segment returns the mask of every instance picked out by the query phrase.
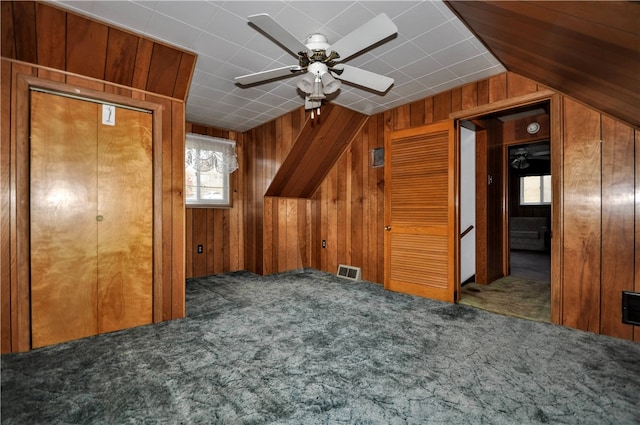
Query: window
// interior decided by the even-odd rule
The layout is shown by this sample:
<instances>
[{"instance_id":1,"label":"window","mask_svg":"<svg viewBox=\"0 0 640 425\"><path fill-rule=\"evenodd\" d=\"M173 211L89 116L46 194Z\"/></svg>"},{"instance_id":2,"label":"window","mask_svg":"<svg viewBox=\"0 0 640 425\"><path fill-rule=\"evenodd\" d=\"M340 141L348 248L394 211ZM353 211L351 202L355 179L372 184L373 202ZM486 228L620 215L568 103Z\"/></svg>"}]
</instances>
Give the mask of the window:
<instances>
[{"instance_id":1,"label":"window","mask_svg":"<svg viewBox=\"0 0 640 425\"><path fill-rule=\"evenodd\" d=\"M551 175L542 175L540 176L525 176L520 178L520 205L547 205L551 204Z\"/></svg>"},{"instance_id":2,"label":"window","mask_svg":"<svg viewBox=\"0 0 640 425\"><path fill-rule=\"evenodd\" d=\"M231 206L230 174L238 168L235 150L235 142L230 140L199 135L188 133L186 137L185 164L185 182L186 204L193 206Z\"/></svg>"}]
</instances>

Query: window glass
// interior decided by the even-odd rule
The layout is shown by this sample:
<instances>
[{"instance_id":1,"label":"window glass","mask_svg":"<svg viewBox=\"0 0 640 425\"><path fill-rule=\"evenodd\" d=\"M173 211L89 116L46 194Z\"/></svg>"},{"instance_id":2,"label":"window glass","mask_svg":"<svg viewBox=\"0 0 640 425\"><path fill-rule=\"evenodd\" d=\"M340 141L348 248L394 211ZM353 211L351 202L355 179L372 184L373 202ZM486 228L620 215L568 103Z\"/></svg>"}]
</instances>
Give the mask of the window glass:
<instances>
[{"instance_id":1,"label":"window glass","mask_svg":"<svg viewBox=\"0 0 640 425\"><path fill-rule=\"evenodd\" d=\"M206 206L231 206L230 173L237 169L237 162L235 154L235 142L229 140L192 134L187 134L185 156L185 196L187 205Z\"/></svg>"},{"instance_id":2,"label":"window glass","mask_svg":"<svg viewBox=\"0 0 640 425\"><path fill-rule=\"evenodd\" d=\"M525 176L520 178L520 205L545 205L551 203L551 197L552 193L551 188L551 175L544 175L540 176Z\"/></svg>"}]
</instances>

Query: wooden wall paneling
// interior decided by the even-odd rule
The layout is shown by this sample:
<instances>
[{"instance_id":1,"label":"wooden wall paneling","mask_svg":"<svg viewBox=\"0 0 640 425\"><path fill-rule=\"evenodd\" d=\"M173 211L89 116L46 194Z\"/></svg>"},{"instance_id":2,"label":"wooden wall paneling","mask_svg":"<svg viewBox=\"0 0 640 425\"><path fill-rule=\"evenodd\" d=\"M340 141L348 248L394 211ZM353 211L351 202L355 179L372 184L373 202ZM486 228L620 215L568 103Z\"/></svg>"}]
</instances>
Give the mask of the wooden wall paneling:
<instances>
[{"instance_id":1,"label":"wooden wall paneling","mask_svg":"<svg viewBox=\"0 0 640 425\"><path fill-rule=\"evenodd\" d=\"M186 208L185 211L185 278L190 278L194 277L193 270L193 260L194 252L193 245L194 247L193 238L193 208Z\"/></svg>"},{"instance_id":2,"label":"wooden wall paneling","mask_svg":"<svg viewBox=\"0 0 640 425\"><path fill-rule=\"evenodd\" d=\"M563 212L563 303L563 325L598 333L600 329L600 284L601 216L600 131L600 114L566 97L564 104L564 159L563 192L564 199Z\"/></svg>"},{"instance_id":3,"label":"wooden wall paneling","mask_svg":"<svg viewBox=\"0 0 640 425\"><path fill-rule=\"evenodd\" d=\"M181 53L181 55L173 92L172 97L185 100L186 101L189 91L192 76L195 70L196 54Z\"/></svg>"},{"instance_id":4,"label":"wooden wall paneling","mask_svg":"<svg viewBox=\"0 0 640 425\"><path fill-rule=\"evenodd\" d=\"M287 237L287 229L288 225L287 216L287 198L276 198L275 201L276 207L274 211L274 218L276 215L278 219L277 226L274 222L274 238L277 232L277 244L274 243L274 255L276 256L277 264L276 272L287 270L288 265L287 250L287 246L288 242Z\"/></svg>"},{"instance_id":5,"label":"wooden wall paneling","mask_svg":"<svg viewBox=\"0 0 640 425\"><path fill-rule=\"evenodd\" d=\"M485 79L477 82L476 81L477 104L476 106L484 105L489 103L489 79ZM468 109L471 107L463 103L463 109Z\"/></svg>"},{"instance_id":6,"label":"wooden wall paneling","mask_svg":"<svg viewBox=\"0 0 640 425\"><path fill-rule=\"evenodd\" d=\"M338 259L344 259L345 262L350 262L350 258L348 258L347 241L350 235L350 229L347 221L348 215L348 211L350 208L348 196L349 182L347 180L347 170L351 168L349 163L351 146L343 154L337 162L335 167L336 173L336 221L334 230L330 227L329 231L333 231L334 241L331 245L330 252L335 252Z\"/></svg>"},{"instance_id":7,"label":"wooden wall paneling","mask_svg":"<svg viewBox=\"0 0 640 425\"><path fill-rule=\"evenodd\" d=\"M132 87L143 90L146 89L150 71L150 66L154 43L151 40L140 38L137 45L136 59L134 65L132 80Z\"/></svg>"},{"instance_id":8,"label":"wooden wall paneling","mask_svg":"<svg viewBox=\"0 0 640 425\"><path fill-rule=\"evenodd\" d=\"M634 292L640 293L640 130L636 128L635 133L635 214L635 257ZM633 340L640 342L640 326L636 325L634 328Z\"/></svg>"},{"instance_id":9,"label":"wooden wall paneling","mask_svg":"<svg viewBox=\"0 0 640 425\"><path fill-rule=\"evenodd\" d=\"M36 34L39 34L37 41L37 63L40 65L62 70L66 69L65 57L66 39L66 13L60 9L51 7L42 3L36 3Z\"/></svg>"},{"instance_id":10,"label":"wooden wall paneling","mask_svg":"<svg viewBox=\"0 0 640 425\"><path fill-rule=\"evenodd\" d=\"M600 327L599 333L630 340L633 338L633 326L621 323L621 307L622 291L634 291L634 238L635 222L634 212L635 206L633 201L635 186L634 132L632 128L603 115L602 120L602 242L601 298Z\"/></svg>"},{"instance_id":11,"label":"wooden wall paneling","mask_svg":"<svg viewBox=\"0 0 640 425\"><path fill-rule=\"evenodd\" d=\"M139 37L132 34L112 28L109 28L106 57L105 74L105 80L127 86L132 86Z\"/></svg>"},{"instance_id":12,"label":"wooden wall paneling","mask_svg":"<svg viewBox=\"0 0 640 425\"><path fill-rule=\"evenodd\" d=\"M508 73L503 73L496 76L491 77L488 79L489 85L489 103L491 103L507 99L507 77Z\"/></svg>"},{"instance_id":13,"label":"wooden wall paneling","mask_svg":"<svg viewBox=\"0 0 640 425\"><path fill-rule=\"evenodd\" d=\"M364 130L365 126L361 132L361 136L357 137L352 144L350 170L351 168L350 179L351 185L349 205L350 203L350 211L348 211L348 216L351 220L349 227L348 249L350 260L350 264L359 267L363 267L363 251L366 247L363 236L364 228L364 216L363 218L364 206L363 199L365 195L363 194L364 175L367 168L363 160L364 153L362 140L366 133Z\"/></svg>"},{"instance_id":14,"label":"wooden wall paneling","mask_svg":"<svg viewBox=\"0 0 640 425\"><path fill-rule=\"evenodd\" d=\"M36 20L35 9L35 2L29 1L23 2L13 2L14 32L16 41L15 45L16 59L24 62L33 63L38 63L37 52Z\"/></svg>"},{"instance_id":15,"label":"wooden wall paneling","mask_svg":"<svg viewBox=\"0 0 640 425\"><path fill-rule=\"evenodd\" d=\"M552 236L550 241L551 251L551 287L551 322L558 325L562 323L563 312L562 289L564 284L562 278L563 265L562 261L563 233L563 217L562 213L563 203L563 163L564 159L563 139L564 135L563 126L563 98L555 93L550 100L550 147L553 157L551 162L552 186L552 193L551 224Z\"/></svg>"},{"instance_id":16,"label":"wooden wall paneling","mask_svg":"<svg viewBox=\"0 0 640 425\"><path fill-rule=\"evenodd\" d=\"M147 95L147 100L157 104L162 105L163 116L162 125L162 172L162 211L172 212L172 172L173 168L172 159L173 146L172 139L173 134L172 127L173 114L172 101L165 97L151 95ZM171 213L162 214L162 257L162 320L168 320L171 318L172 302L172 220Z\"/></svg>"},{"instance_id":17,"label":"wooden wall paneling","mask_svg":"<svg viewBox=\"0 0 640 425\"><path fill-rule=\"evenodd\" d=\"M172 96L174 92L179 70L182 53L174 49L159 43L154 43L149 69L149 77L147 80L146 90L168 96Z\"/></svg>"},{"instance_id":18,"label":"wooden wall paneling","mask_svg":"<svg viewBox=\"0 0 640 425\"><path fill-rule=\"evenodd\" d=\"M384 261L381 259L384 254L384 230L383 232L385 218L384 199L384 167L375 169L376 179L376 207L375 212L376 222L374 230L376 237L376 248L377 256L375 260L377 264L376 274L377 278L374 282L383 283L384 275ZM385 122L384 115L377 115L378 121L377 126L376 143L376 147L384 147Z\"/></svg>"},{"instance_id":19,"label":"wooden wall paneling","mask_svg":"<svg viewBox=\"0 0 640 425\"><path fill-rule=\"evenodd\" d=\"M449 119L449 115L452 111L452 96L451 91L447 91L433 96L434 112L434 122L436 122Z\"/></svg>"},{"instance_id":20,"label":"wooden wall paneling","mask_svg":"<svg viewBox=\"0 0 640 425\"><path fill-rule=\"evenodd\" d=\"M193 246L193 276L202 276L206 275L207 269L207 255L204 251L204 247L207 246L207 208L192 208L193 232L192 240ZM202 245L203 249L203 253L198 253L198 245Z\"/></svg>"},{"instance_id":21,"label":"wooden wall paneling","mask_svg":"<svg viewBox=\"0 0 640 425\"><path fill-rule=\"evenodd\" d=\"M225 253L228 247L225 243L225 238L228 244L228 238L224 231L224 226L225 216L228 210L226 209L213 209L213 221L208 223L208 226L213 226L213 233L215 236L215 242L212 243L213 247L212 251L213 253L213 269L207 273L223 273L225 266Z\"/></svg>"},{"instance_id":22,"label":"wooden wall paneling","mask_svg":"<svg viewBox=\"0 0 640 425\"><path fill-rule=\"evenodd\" d=\"M425 103L423 99L413 102L409 105L410 109L410 121L409 126L419 126L424 124L426 120L425 119Z\"/></svg>"},{"instance_id":23,"label":"wooden wall paneling","mask_svg":"<svg viewBox=\"0 0 640 425\"><path fill-rule=\"evenodd\" d=\"M466 110L478 106L478 94L479 84L475 83L471 83L465 85L461 87L461 109Z\"/></svg>"},{"instance_id":24,"label":"wooden wall paneling","mask_svg":"<svg viewBox=\"0 0 640 425\"><path fill-rule=\"evenodd\" d=\"M509 98L521 96L535 92L538 88L537 83L529 79L513 73L507 73L507 97Z\"/></svg>"},{"instance_id":25,"label":"wooden wall paneling","mask_svg":"<svg viewBox=\"0 0 640 425\"><path fill-rule=\"evenodd\" d=\"M171 226L170 230L171 246L171 319L183 318L186 313L185 270L185 227L184 175L185 165L184 159L185 149L185 106L184 102L173 100L172 104L171 119L172 126L171 141L171 193L170 197L171 203ZM168 232L168 228L162 228Z\"/></svg>"},{"instance_id":26,"label":"wooden wall paneling","mask_svg":"<svg viewBox=\"0 0 640 425\"><path fill-rule=\"evenodd\" d=\"M429 124L434 122L434 106L433 97L429 97L424 100L425 106L425 125Z\"/></svg>"},{"instance_id":27,"label":"wooden wall paneling","mask_svg":"<svg viewBox=\"0 0 640 425\"><path fill-rule=\"evenodd\" d=\"M243 169L239 169L233 174L232 178L234 186L234 202L233 207L234 211L231 215L230 220L230 227L231 231L230 236L231 255L230 260L230 271L241 270L245 269L244 250L244 214L245 202L244 179ZM243 134L230 133L231 138L236 140L237 144L236 146L237 158L239 166L244 165L244 148L245 144Z\"/></svg>"},{"instance_id":28,"label":"wooden wall paneling","mask_svg":"<svg viewBox=\"0 0 640 425\"><path fill-rule=\"evenodd\" d=\"M18 158L29 158L29 99L28 86L24 79L16 77L19 75L32 76L37 73L35 67L15 62L12 66L12 74L11 83L12 89L11 110L15 112L11 114L11 176L16 185L11 184L12 200L15 204L15 211L12 207L11 213L15 214L11 222L11 254L12 276L11 293L12 351L29 351L31 342L30 327L30 257L29 234L29 184L30 180L28 164L26 161L18 163Z\"/></svg>"},{"instance_id":29,"label":"wooden wall paneling","mask_svg":"<svg viewBox=\"0 0 640 425\"><path fill-rule=\"evenodd\" d=\"M403 105L396 107L393 111L394 120L393 129L402 129L407 128L411 126L411 105L407 104L408 105Z\"/></svg>"},{"instance_id":30,"label":"wooden wall paneling","mask_svg":"<svg viewBox=\"0 0 640 425\"><path fill-rule=\"evenodd\" d=\"M338 261L338 253L337 249L338 245L338 237L337 233L338 225L338 179L339 177L337 168L328 174L327 183L327 193L328 211L327 216L328 220L327 227L325 230L327 243L326 257L326 266L325 270L330 271L337 271Z\"/></svg>"},{"instance_id":31,"label":"wooden wall paneling","mask_svg":"<svg viewBox=\"0 0 640 425\"><path fill-rule=\"evenodd\" d=\"M205 230L205 234L204 237L205 243L203 247L204 253L205 267L202 275L207 275L215 273L216 268L215 263L217 259L217 249L215 242L216 238L221 236L216 231L215 223L217 210L212 208L204 208L203 214L204 220L203 226Z\"/></svg>"},{"instance_id":32,"label":"wooden wall paneling","mask_svg":"<svg viewBox=\"0 0 640 425\"><path fill-rule=\"evenodd\" d=\"M489 172L488 163L488 149L487 130L476 131L475 153L476 161L476 220L476 273L475 282L481 284L489 284L488 267L488 254L486 245L488 238L488 225L487 221L488 211L488 205L486 201L488 197L488 188L487 181Z\"/></svg>"},{"instance_id":33,"label":"wooden wall paneling","mask_svg":"<svg viewBox=\"0 0 640 425\"><path fill-rule=\"evenodd\" d=\"M450 90L451 94L451 108L450 113L460 111L462 108L462 93L461 88L455 88Z\"/></svg>"},{"instance_id":34,"label":"wooden wall paneling","mask_svg":"<svg viewBox=\"0 0 640 425\"><path fill-rule=\"evenodd\" d=\"M0 55L7 58L14 59L16 58L16 50L15 38L13 14L13 6L14 2L6 1L0 3L0 29L1 33L0 42Z\"/></svg>"},{"instance_id":35,"label":"wooden wall paneling","mask_svg":"<svg viewBox=\"0 0 640 425\"><path fill-rule=\"evenodd\" d=\"M264 265L263 268L263 273L267 275L275 272L278 268L276 255L274 257L274 242L276 245L277 232L273 232L277 227L277 198L269 197L264 197L264 210L263 214L264 220L264 233L263 256ZM275 203L276 212L274 216L274 204Z\"/></svg>"},{"instance_id":36,"label":"wooden wall paneling","mask_svg":"<svg viewBox=\"0 0 640 425\"><path fill-rule=\"evenodd\" d=\"M285 217L286 229L286 238L287 242L286 247L286 270L292 270L300 268L301 258L299 241L298 236L298 199L286 198L284 202L286 206L286 213Z\"/></svg>"},{"instance_id":37,"label":"wooden wall paneling","mask_svg":"<svg viewBox=\"0 0 640 425\"><path fill-rule=\"evenodd\" d=\"M71 13L67 13L66 54L66 70L73 73L98 79L105 80L105 67L107 51L107 44L109 28L103 24Z\"/></svg>"},{"instance_id":38,"label":"wooden wall paneling","mask_svg":"<svg viewBox=\"0 0 640 425\"><path fill-rule=\"evenodd\" d=\"M12 76L11 63L7 61L1 61L0 79L3 83L0 87L0 119L3 124L0 129L0 263L0 354L11 352L11 283L12 279L11 272L14 268L12 264L11 227L11 218L14 214L15 201L11 183L12 177L11 166L13 162L11 156L13 142L11 138L11 98ZM0 6L5 9L5 1Z\"/></svg>"}]
</instances>

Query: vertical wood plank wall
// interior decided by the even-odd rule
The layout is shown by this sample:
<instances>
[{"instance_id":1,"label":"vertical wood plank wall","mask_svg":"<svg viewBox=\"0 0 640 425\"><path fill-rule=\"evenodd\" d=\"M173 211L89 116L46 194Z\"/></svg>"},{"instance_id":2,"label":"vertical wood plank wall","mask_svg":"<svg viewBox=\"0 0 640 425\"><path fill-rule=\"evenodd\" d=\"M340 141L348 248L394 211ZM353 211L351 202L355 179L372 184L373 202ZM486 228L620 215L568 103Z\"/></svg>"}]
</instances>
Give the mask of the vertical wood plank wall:
<instances>
[{"instance_id":1,"label":"vertical wood plank wall","mask_svg":"<svg viewBox=\"0 0 640 425\"><path fill-rule=\"evenodd\" d=\"M192 123L186 123L186 132L228 139L236 141L236 151L238 156L239 170L231 174L230 184L231 188L232 208L186 208L186 235L185 276L189 278L240 270L244 269L244 231L243 227L244 203L244 190L243 157L244 151L242 135L236 132L218 129ZM197 246L203 245L203 253L198 253Z\"/></svg>"},{"instance_id":2,"label":"vertical wood plank wall","mask_svg":"<svg viewBox=\"0 0 640 425\"><path fill-rule=\"evenodd\" d=\"M635 145L639 143L637 130L566 97L558 96L565 107L558 112L565 152L560 169L564 166L563 185L557 188L564 192L560 213L565 224L563 250L552 254L562 256L565 265L561 277L561 288L564 301L562 323L568 326L623 338L640 340L640 332L632 326L621 324L621 290L639 290L640 262L633 261L634 247L640 243L634 235L640 209L640 198L634 195L640 188L634 173ZM383 169L369 167L369 149L383 146L384 132L420 126L449 118L451 113L549 89L533 81L512 73L500 75L465 85L370 117L360 133L332 168L311 200L310 212L305 219L310 221L310 266L334 274L339 263L361 267L364 280L383 283ZM282 158L275 159L274 151L287 152L291 139L281 147L283 134L297 133L286 128L287 119L282 118L245 133L245 192L246 268L260 274L285 270L291 267L281 258L286 251L286 231L271 228L287 229L300 226L300 216L293 221L285 208L275 207L274 200L265 200L263 195ZM609 143L600 150L600 137ZM269 210L265 214L264 204L269 202ZM321 247L322 239L328 243L326 248ZM595 136L597 150L592 144Z\"/></svg>"},{"instance_id":3,"label":"vertical wood plank wall","mask_svg":"<svg viewBox=\"0 0 640 425\"><path fill-rule=\"evenodd\" d=\"M162 223L162 250L160 291L162 295L161 320L185 317L184 269L184 234L185 212L183 196L184 170L185 99L188 91L195 62L195 55L146 39L62 10L44 3L26 2L1 2L2 35L1 48L1 99L2 139L0 161L0 230L1 252L0 256L1 352L29 350L28 322L23 311L28 311L29 294L16 288L18 264L29 260L20 248L29 242L17 240L18 228L29 225L25 218L16 216L15 194L16 186L16 114L25 112L16 110L16 83L18 74L26 75L154 103L162 106L162 211L159 216Z\"/></svg>"}]
</instances>

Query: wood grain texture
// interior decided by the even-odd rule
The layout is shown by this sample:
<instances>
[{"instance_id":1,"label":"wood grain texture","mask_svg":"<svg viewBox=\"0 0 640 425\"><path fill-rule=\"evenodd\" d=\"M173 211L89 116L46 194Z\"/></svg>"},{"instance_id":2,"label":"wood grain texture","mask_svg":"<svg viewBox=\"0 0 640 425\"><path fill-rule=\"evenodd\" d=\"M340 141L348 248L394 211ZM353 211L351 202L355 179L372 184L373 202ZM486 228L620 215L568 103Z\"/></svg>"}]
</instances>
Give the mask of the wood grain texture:
<instances>
[{"instance_id":1,"label":"wood grain texture","mask_svg":"<svg viewBox=\"0 0 640 425\"><path fill-rule=\"evenodd\" d=\"M304 198L309 198L317 188L329 169L358 132L366 120L366 116L339 106L329 105L323 109L322 115L314 120L308 120L296 142L276 173L267 191L266 196L274 196Z\"/></svg>"},{"instance_id":2,"label":"wood grain texture","mask_svg":"<svg viewBox=\"0 0 640 425\"><path fill-rule=\"evenodd\" d=\"M242 195L244 169L242 135L231 131L190 123L186 123L186 132L224 138L236 141L236 149L240 169L232 174L230 179L232 202L232 208L196 208L186 207L186 215L187 219L185 229L186 234L185 251L187 277L196 277L239 270L243 268L244 258L243 220L244 202ZM203 244L203 253L199 254L196 249L199 244ZM184 173L184 160L182 160L181 173Z\"/></svg>"},{"instance_id":3,"label":"wood grain texture","mask_svg":"<svg viewBox=\"0 0 640 425\"><path fill-rule=\"evenodd\" d=\"M2 58L3 73L9 73L9 77L3 74L3 88L2 106L3 114L9 113L11 126L2 126L3 132L8 132L8 139L3 136L3 148L8 140L13 146L8 161L10 177L8 190L3 185L3 196L9 198L9 211L2 210L2 216L8 215L9 229L3 228L1 233L9 236L9 250L1 252L3 264L9 264L8 280L3 277L1 284L3 293L9 292L11 301L8 312L3 311L3 327L10 326L11 333L2 332L2 350L27 351L31 348L31 333L29 249L29 167L28 135L29 122L28 88L30 83L56 90L74 90L56 82L79 84L76 88L83 94L87 87L105 91L92 92L91 96L104 98L120 104L130 103L154 111L154 135L163 135L162 122L168 120L170 124L175 121L178 137L168 144L169 150L162 152L163 144L155 145L156 141L154 136L154 178L162 182L162 167L155 167L158 157L172 158L172 149L179 153L180 158L176 159L182 166L184 145L184 125L183 102L175 100L169 102L167 108L162 104L145 101L145 96L154 101L154 96L138 91L132 91L130 99L109 95L108 84L53 70L18 63ZM171 318L173 306L177 306L173 314L181 314L180 304L185 300L179 298L184 292L184 251L179 248L179 243L174 244L180 252L165 257L162 253L162 245L172 247L172 231L179 233L178 241L183 238L184 212L177 211L175 217L168 222L176 221L175 226L162 227L163 215L171 217L171 208L162 212L162 207L154 208L159 214L159 219L154 219L154 303L158 302L158 312L154 312L154 321L161 321L163 316ZM183 183L181 173L173 173L174 178L168 188L180 188L173 196L181 197ZM154 205L161 205L163 194L157 191L162 185L154 184L154 201ZM168 285L169 303L167 312L162 311L164 285ZM162 274L168 260L170 277L166 283ZM29 74L43 76L48 79L25 81ZM178 111L174 113L162 114L163 108ZM4 82L13 82L6 88ZM176 206L179 211L181 200ZM169 125L169 134L173 134Z\"/></svg>"},{"instance_id":4,"label":"wood grain texture","mask_svg":"<svg viewBox=\"0 0 640 425\"><path fill-rule=\"evenodd\" d=\"M2 57L23 61L148 91L182 100L186 100L197 57L192 53L148 39L56 7L48 3L23 1L17 2L2 2ZM111 86L109 90L120 90Z\"/></svg>"},{"instance_id":5,"label":"wood grain texture","mask_svg":"<svg viewBox=\"0 0 640 425\"><path fill-rule=\"evenodd\" d=\"M446 121L441 124L433 124L429 126L397 131L390 134L385 145L386 154L385 161L387 185L385 189L385 209L389 214L385 221L390 228L386 233L385 288L393 290L450 302L454 301L455 282L451 277L455 262L453 248L448 240L454 237L452 225L455 220L452 216L450 206L455 196L451 189L455 173L449 160L453 150L451 123Z\"/></svg>"},{"instance_id":6,"label":"wood grain texture","mask_svg":"<svg viewBox=\"0 0 640 425\"><path fill-rule=\"evenodd\" d=\"M491 2L453 1L447 3L482 40L509 70L553 88L591 105L636 127L640 126L640 103L637 98L640 85L640 57L637 50L640 42L640 6L634 2L589 2L578 5L571 2L548 2L526 1L511 2L497 1ZM509 85L510 95L515 93Z\"/></svg>"},{"instance_id":7,"label":"wood grain texture","mask_svg":"<svg viewBox=\"0 0 640 425\"><path fill-rule=\"evenodd\" d=\"M98 104L35 92L31 95L31 177L30 192L31 208L31 329L32 347L34 348L98 334L97 290L98 266L97 248L98 240L96 217L98 198L96 175ZM73 127L65 124L74 121Z\"/></svg>"},{"instance_id":8,"label":"wood grain texture","mask_svg":"<svg viewBox=\"0 0 640 425\"><path fill-rule=\"evenodd\" d=\"M13 270L11 258L11 216L16 214L12 211L12 201L10 180L12 175L11 170L11 125L5 125L11 123L11 63L1 61L0 78L3 83L0 87L0 121L6 124L0 128L0 250L0 333L0 353L7 353L11 351L11 271Z\"/></svg>"},{"instance_id":9,"label":"wood grain texture","mask_svg":"<svg viewBox=\"0 0 640 425\"><path fill-rule=\"evenodd\" d=\"M601 174L597 171L601 168L600 139L600 114L566 98L564 104L564 150L563 195L564 199L563 258L563 324L579 329L595 332L599 332L600 328L601 220Z\"/></svg>"},{"instance_id":10,"label":"wood grain texture","mask_svg":"<svg viewBox=\"0 0 640 425\"><path fill-rule=\"evenodd\" d=\"M635 176L635 237L634 239L635 243L635 254L634 287L634 292L640 292L640 171L640 154L640 130L636 129L634 133L635 137L635 167L636 171ZM640 326L635 325L634 328L633 341L640 341Z\"/></svg>"},{"instance_id":11,"label":"wood grain texture","mask_svg":"<svg viewBox=\"0 0 640 425\"><path fill-rule=\"evenodd\" d=\"M97 245L98 271L97 279L98 297L97 301L98 315L98 334L151 323L153 303L153 172L152 143L152 114L121 108L115 108L115 126L102 125L98 126L97 180L98 194L97 215L104 218L97 223ZM99 110L97 119L101 119L103 112Z\"/></svg>"},{"instance_id":12,"label":"wood grain texture","mask_svg":"<svg viewBox=\"0 0 640 425\"><path fill-rule=\"evenodd\" d=\"M633 129L603 115L602 121L602 248L601 290L600 333L626 339L633 339L633 326L624 324L620 321L622 291L634 291L634 250L635 208L634 201L635 183L629 176L634 175L634 133Z\"/></svg>"}]
</instances>

